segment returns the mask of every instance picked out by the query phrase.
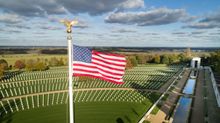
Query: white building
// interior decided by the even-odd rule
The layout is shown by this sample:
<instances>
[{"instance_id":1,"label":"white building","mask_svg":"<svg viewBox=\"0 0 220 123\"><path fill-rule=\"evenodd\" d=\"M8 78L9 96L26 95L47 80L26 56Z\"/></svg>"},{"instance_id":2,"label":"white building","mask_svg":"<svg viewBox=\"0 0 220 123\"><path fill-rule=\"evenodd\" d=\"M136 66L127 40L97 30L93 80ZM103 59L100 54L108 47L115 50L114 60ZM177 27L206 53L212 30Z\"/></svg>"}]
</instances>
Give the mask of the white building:
<instances>
[{"instance_id":1,"label":"white building","mask_svg":"<svg viewBox=\"0 0 220 123\"><path fill-rule=\"evenodd\" d=\"M191 68L200 68L201 62L201 58L197 57L194 57L191 61Z\"/></svg>"}]
</instances>

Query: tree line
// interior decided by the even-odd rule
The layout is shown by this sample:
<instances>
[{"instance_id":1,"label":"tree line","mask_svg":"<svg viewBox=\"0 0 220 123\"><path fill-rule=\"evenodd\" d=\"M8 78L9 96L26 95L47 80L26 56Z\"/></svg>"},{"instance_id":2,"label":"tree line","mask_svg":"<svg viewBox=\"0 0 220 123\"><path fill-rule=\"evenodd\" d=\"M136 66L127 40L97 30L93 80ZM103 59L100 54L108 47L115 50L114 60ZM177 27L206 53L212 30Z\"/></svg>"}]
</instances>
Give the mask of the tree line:
<instances>
[{"instance_id":1,"label":"tree line","mask_svg":"<svg viewBox=\"0 0 220 123\"><path fill-rule=\"evenodd\" d=\"M6 60L2 59L0 59L0 79L3 75L4 77L4 74L7 70L16 69L28 71L41 71L48 70L50 67L61 66L67 65L67 59L65 58L59 58L59 59L55 57L53 57L49 59L38 58L34 59L27 59L29 60L22 59L16 60L13 66L12 65L8 65L8 62Z\"/></svg>"},{"instance_id":2,"label":"tree line","mask_svg":"<svg viewBox=\"0 0 220 123\"><path fill-rule=\"evenodd\" d=\"M160 64L165 64L169 65L171 64L188 63L190 61L191 57L191 56L186 53L182 53L178 54L158 54L154 55L150 54L144 54L128 55L126 57L127 62L126 66L126 70L127 69L137 66L139 64L145 64L149 63Z\"/></svg>"},{"instance_id":3,"label":"tree line","mask_svg":"<svg viewBox=\"0 0 220 123\"><path fill-rule=\"evenodd\" d=\"M203 63L206 65L210 65L212 69L213 70L219 74L220 74L220 51L216 51L216 52L211 53L210 57L206 58L204 58Z\"/></svg>"}]
</instances>

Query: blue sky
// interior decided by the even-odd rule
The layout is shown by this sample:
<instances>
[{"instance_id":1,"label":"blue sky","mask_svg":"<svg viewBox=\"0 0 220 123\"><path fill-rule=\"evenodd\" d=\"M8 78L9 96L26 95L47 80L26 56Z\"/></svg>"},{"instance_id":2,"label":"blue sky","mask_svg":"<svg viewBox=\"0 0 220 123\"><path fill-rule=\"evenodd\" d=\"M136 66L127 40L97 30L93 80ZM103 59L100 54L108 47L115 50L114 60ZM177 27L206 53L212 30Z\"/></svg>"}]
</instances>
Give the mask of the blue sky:
<instances>
[{"instance_id":1,"label":"blue sky","mask_svg":"<svg viewBox=\"0 0 220 123\"><path fill-rule=\"evenodd\" d=\"M61 19L76 19L80 22L73 29L73 38L74 44L86 46L129 46L152 47L220 47L220 0L110 0L40 0L0 0L0 46L67 46L65 28L59 21Z\"/></svg>"}]
</instances>

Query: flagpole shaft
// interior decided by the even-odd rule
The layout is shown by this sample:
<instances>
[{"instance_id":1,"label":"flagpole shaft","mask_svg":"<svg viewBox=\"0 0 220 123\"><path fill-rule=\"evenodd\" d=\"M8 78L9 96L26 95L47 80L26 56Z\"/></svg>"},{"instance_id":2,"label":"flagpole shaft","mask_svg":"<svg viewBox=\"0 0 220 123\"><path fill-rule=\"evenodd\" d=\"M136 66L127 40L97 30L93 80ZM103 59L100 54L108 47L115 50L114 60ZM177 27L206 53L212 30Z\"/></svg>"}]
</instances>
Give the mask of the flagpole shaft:
<instances>
[{"instance_id":1,"label":"flagpole shaft","mask_svg":"<svg viewBox=\"0 0 220 123\"><path fill-rule=\"evenodd\" d=\"M73 71L72 67L73 63L72 65L73 57L72 53L73 54L72 52L73 50L72 42L72 38L71 33L68 33L67 39L68 41L68 64L69 72L68 76L69 80L69 113L70 111L69 115L70 115L69 117L70 123L74 123L74 113L73 98L73 75L72 77L73 72L72 69Z\"/></svg>"}]
</instances>

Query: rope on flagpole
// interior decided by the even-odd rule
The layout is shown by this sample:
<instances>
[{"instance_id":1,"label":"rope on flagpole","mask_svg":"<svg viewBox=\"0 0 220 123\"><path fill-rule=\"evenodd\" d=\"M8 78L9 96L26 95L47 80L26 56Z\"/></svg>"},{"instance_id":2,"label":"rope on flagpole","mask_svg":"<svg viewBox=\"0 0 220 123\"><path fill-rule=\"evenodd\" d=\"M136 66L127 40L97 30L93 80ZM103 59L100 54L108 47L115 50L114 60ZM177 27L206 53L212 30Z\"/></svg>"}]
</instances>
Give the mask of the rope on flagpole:
<instances>
[{"instance_id":1,"label":"rope on flagpole","mask_svg":"<svg viewBox=\"0 0 220 123\"><path fill-rule=\"evenodd\" d=\"M67 33L68 49L68 72L69 88L69 113L70 111L69 115L69 119L70 123L74 123L74 107L73 102L74 104L73 99L73 75L72 77L73 73L73 69L72 65L74 64L72 64L73 58L73 46L71 33L72 31L72 26L78 23L78 21L74 20L72 21L64 20L59 21L64 24L67 28Z\"/></svg>"}]
</instances>

